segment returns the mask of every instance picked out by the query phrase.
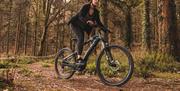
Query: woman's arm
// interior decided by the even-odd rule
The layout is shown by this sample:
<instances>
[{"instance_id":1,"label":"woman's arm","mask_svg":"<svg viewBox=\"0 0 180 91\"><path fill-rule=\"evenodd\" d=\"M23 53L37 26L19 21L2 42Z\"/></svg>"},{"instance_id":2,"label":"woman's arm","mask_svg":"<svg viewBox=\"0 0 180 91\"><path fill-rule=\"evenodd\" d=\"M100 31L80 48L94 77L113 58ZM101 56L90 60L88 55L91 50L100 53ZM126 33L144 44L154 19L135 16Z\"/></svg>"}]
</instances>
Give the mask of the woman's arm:
<instances>
[{"instance_id":1,"label":"woman's arm","mask_svg":"<svg viewBox=\"0 0 180 91\"><path fill-rule=\"evenodd\" d=\"M99 26L104 28L104 26L101 21L100 18L99 11L97 12L96 21L98 25Z\"/></svg>"},{"instance_id":2,"label":"woman's arm","mask_svg":"<svg viewBox=\"0 0 180 91\"><path fill-rule=\"evenodd\" d=\"M99 13L101 12L97 11L96 21L98 26L101 28L103 28L101 29L105 32L109 31L102 23L100 19L100 14Z\"/></svg>"},{"instance_id":3,"label":"woman's arm","mask_svg":"<svg viewBox=\"0 0 180 91\"><path fill-rule=\"evenodd\" d=\"M85 18L88 12L89 6L89 4L87 4L83 5L83 6L80 10L78 14L79 19L84 23L86 23L86 22Z\"/></svg>"}]
</instances>

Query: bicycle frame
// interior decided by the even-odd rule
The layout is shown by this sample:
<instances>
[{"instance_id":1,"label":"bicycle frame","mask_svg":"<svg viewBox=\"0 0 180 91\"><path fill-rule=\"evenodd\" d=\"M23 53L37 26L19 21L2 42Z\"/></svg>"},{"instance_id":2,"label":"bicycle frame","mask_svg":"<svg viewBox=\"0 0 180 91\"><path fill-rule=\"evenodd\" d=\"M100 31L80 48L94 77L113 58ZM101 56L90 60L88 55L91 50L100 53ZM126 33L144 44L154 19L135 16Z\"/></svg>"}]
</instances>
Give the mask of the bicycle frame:
<instances>
[{"instance_id":1,"label":"bicycle frame","mask_svg":"<svg viewBox=\"0 0 180 91\"><path fill-rule=\"evenodd\" d=\"M84 58L83 58L86 63L87 63L88 60L90 55L91 55L98 44L100 42L101 38L98 36L94 36L92 41L90 42L93 42L87 50L84 56Z\"/></svg>"},{"instance_id":2,"label":"bicycle frame","mask_svg":"<svg viewBox=\"0 0 180 91\"><path fill-rule=\"evenodd\" d=\"M93 36L91 40L87 41L89 42L87 43L92 42L90 46L87 50L83 58L83 59L85 62L86 64L88 60L90 55L91 55L96 47L101 40L102 44L103 48L106 53L106 55L109 55L107 57L109 65L110 63L111 65L111 61L109 60L113 60L113 59L112 55L108 49L109 44L108 41L104 40L104 38L100 36L94 35L96 36ZM63 59L64 60L65 60L72 57L73 55L77 55L77 52L75 52L71 54ZM85 44L87 44L86 42Z\"/></svg>"},{"instance_id":3,"label":"bicycle frame","mask_svg":"<svg viewBox=\"0 0 180 91\"><path fill-rule=\"evenodd\" d=\"M87 62L89 57L92 53L93 51L96 47L100 41L101 40L102 40L99 36L95 36L92 38L93 39L88 42L93 42L88 49L85 54L83 58L85 62ZM75 52L71 54L64 58L63 60L66 60L72 57L72 56L77 55L77 52Z\"/></svg>"},{"instance_id":4,"label":"bicycle frame","mask_svg":"<svg viewBox=\"0 0 180 91\"><path fill-rule=\"evenodd\" d=\"M96 37L95 35L91 41L92 42L93 42L88 49L85 54L83 60L84 58L84 60L86 64L88 60L90 55L91 55L96 47L101 40L103 48L104 50L105 48L105 51L108 56L108 59L107 57L109 64L111 59L112 60L113 60L112 56L107 47L109 46L109 45L108 41L104 40L105 39L101 37L96 35ZM106 50L106 48L107 48L107 49Z\"/></svg>"}]
</instances>

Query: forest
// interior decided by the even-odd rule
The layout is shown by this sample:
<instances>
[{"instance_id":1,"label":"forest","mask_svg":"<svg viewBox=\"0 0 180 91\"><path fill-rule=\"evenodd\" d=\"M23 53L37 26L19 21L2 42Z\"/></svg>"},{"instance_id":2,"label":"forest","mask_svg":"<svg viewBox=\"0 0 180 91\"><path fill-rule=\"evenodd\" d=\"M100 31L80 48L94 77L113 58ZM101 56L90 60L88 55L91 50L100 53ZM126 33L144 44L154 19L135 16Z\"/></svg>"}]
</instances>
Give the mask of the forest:
<instances>
[{"instance_id":1,"label":"forest","mask_svg":"<svg viewBox=\"0 0 180 91\"><path fill-rule=\"evenodd\" d=\"M68 80L61 80L56 77L54 66L54 59L60 49L67 47L74 51L76 47L76 43L72 39L76 37L67 22L76 14L85 3L89 3L90 0L0 0L0 90L5 91L83 91L141 91L180 91L180 0L99 0L99 6L97 7L100 12L100 18L103 23L112 33L103 33L104 38L111 44L119 45L127 49L132 55L134 63L134 72L131 80L121 87L110 87L102 84L99 80L96 74L95 61L101 49L99 44L91 57L86 69L86 71L80 73ZM88 40L91 36L85 34L85 40ZM84 52L90 45L86 45L83 50Z\"/></svg>"}]
</instances>

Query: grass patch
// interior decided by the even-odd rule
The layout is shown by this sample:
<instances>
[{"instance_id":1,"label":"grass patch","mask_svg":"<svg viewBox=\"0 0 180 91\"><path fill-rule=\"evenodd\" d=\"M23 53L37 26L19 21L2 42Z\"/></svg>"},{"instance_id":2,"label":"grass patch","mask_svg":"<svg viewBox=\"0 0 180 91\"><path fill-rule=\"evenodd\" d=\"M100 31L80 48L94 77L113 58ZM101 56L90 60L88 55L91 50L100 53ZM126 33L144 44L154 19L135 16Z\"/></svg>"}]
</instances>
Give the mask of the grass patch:
<instances>
[{"instance_id":1,"label":"grass patch","mask_svg":"<svg viewBox=\"0 0 180 91\"><path fill-rule=\"evenodd\" d=\"M36 78L40 78L44 76L40 75L42 74L36 73L32 75Z\"/></svg>"},{"instance_id":2,"label":"grass patch","mask_svg":"<svg viewBox=\"0 0 180 91\"><path fill-rule=\"evenodd\" d=\"M154 72L160 72L175 73L179 70L180 70L180 66L179 66L180 64L174 60L176 59L174 58L173 57L166 54L156 53L150 53L152 54L148 54L146 55L142 58L136 60L135 63L135 74L138 76L145 78L149 77L153 75L156 75L154 74L152 73Z\"/></svg>"},{"instance_id":3,"label":"grass patch","mask_svg":"<svg viewBox=\"0 0 180 91\"><path fill-rule=\"evenodd\" d=\"M51 67L51 64L47 63L42 63L42 67L47 67L45 68Z\"/></svg>"},{"instance_id":4,"label":"grass patch","mask_svg":"<svg viewBox=\"0 0 180 91\"><path fill-rule=\"evenodd\" d=\"M23 68L17 73L22 74L25 76L31 76L32 73L34 73L30 70L26 68Z\"/></svg>"},{"instance_id":5,"label":"grass patch","mask_svg":"<svg viewBox=\"0 0 180 91\"><path fill-rule=\"evenodd\" d=\"M2 61L1 59L0 64L0 91L6 90L11 91L13 91L13 87L14 77L16 71L14 70L18 67L20 66L13 61L8 60L4 60Z\"/></svg>"},{"instance_id":6,"label":"grass patch","mask_svg":"<svg viewBox=\"0 0 180 91\"><path fill-rule=\"evenodd\" d=\"M0 79L0 91L5 91L3 90L9 91L13 91L13 83L9 83L4 80Z\"/></svg>"},{"instance_id":7,"label":"grass patch","mask_svg":"<svg viewBox=\"0 0 180 91\"><path fill-rule=\"evenodd\" d=\"M96 56L95 55L91 55L88 61L85 71L86 74L95 75L96 73L96 63L95 65L96 61Z\"/></svg>"},{"instance_id":8,"label":"grass patch","mask_svg":"<svg viewBox=\"0 0 180 91\"><path fill-rule=\"evenodd\" d=\"M42 60L43 64L44 63L54 64L54 59L50 59L46 60Z\"/></svg>"},{"instance_id":9,"label":"grass patch","mask_svg":"<svg viewBox=\"0 0 180 91\"><path fill-rule=\"evenodd\" d=\"M0 69L6 68L10 68L12 66L7 62L5 63L0 63Z\"/></svg>"},{"instance_id":10,"label":"grass patch","mask_svg":"<svg viewBox=\"0 0 180 91\"><path fill-rule=\"evenodd\" d=\"M23 58L19 59L19 62L17 63L22 64L31 64L35 62L35 61L29 58Z\"/></svg>"},{"instance_id":11,"label":"grass patch","mask_svg":"<svg viewBox=\"0 0 180 91\"><path fill-rule=\"evenodd\" d=\"M20 66L18 64L7 61L1 61L0 64L0 69L4 69L13 68L11 67L16 68Z\"/></svg>"},{"instance_id":12,"label":"grass patch","mask_svg":"<svg viewBox=\"0 0 180 91\"><path fill-rule=\"evenodd\" d=\"M89 63L86 68L86 73L90 74L91 75L95 75L96 73L96 67L95 63Z\"/></svg>"},{"instance_id":13,"label":"grass patch","mask_svg":"<svg viewBox=\"0 0 180 91\"><path fill-rule=\"evenodd\" d=\"M180 74L177 74L177 71L180 71L180 63L174 60L176 59L171 56L166 54L158 53L153 52L155 53L149 53L151 54L146 53L146 54L142 56L144 57L139 57L135 59L134 58L135 62L134 76L139 77L147 78L150 77L160 77L165 78L169 76L171 77L169 78L173 78L173 75L170 74L178 75ZM85 71L87 72L84 72L92 75L96 74L96 66L95 64L96 58L95 56L91 56L89 60ZM113 74L107 70L105 69L108 67L102 67L102 68L108 76L108 74L111 75ZM128 68L126 66L125 64L124 66L122 62L121 69L122 71ZM122 59L122 57L120 58L120 57L116 59ZM180 76L176 76L174 77L178 77ZM105 63L106 65L108 64L106 63ZM117 55L116 57L118 57ZM157 74L158 73L160 74Z\"/></svg>"},{"instance_id":14,"label":"grass patch","mask_svg":"<svg viewBox=\"0 0 180 91\"><path fill-rule=\"evenodd\" d=\"M146 78L152 76L152 72L151 68L154 68L154 62L152 61L142 59L140 60L137 62L136 61L135 68L135 76Z\"/></svg>"},{"instance_id":15,"label":"grass patch","mask_svg":"<svg viewBox=\"0 0 180 91\"><path fill-rule=\"evenodd\" d=\"M180 79L180 74L176 73L162 72L155 72L151 73L156 77L159 78L172 79Z\"/></svg>"}]
</instances>

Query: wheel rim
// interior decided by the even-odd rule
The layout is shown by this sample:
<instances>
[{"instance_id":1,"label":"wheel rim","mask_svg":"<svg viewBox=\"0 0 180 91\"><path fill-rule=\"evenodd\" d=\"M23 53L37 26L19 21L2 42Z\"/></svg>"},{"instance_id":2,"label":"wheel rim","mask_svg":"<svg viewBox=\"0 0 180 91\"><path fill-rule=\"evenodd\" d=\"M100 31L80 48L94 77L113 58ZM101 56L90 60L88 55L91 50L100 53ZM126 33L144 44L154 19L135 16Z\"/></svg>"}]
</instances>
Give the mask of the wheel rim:
<instances>
[{"instance_id":1,"label":"wheel rim","mask_svg":"<svg viewBox=\"0 0 180 91\"><path fill-rule=\"evenodd\" d=\"M71 67L65 65L61 65L63 64L63 62L71 64L75 64L75 56L73 55L71 56L66 60L63 59L66 58L71 54L72 54L72 51L69 49L62 49L59 53L56 59L56 67L57 73L60 78L66 79L70 77L74 72L74 69Z\"/></svg>"}]
</instances>

